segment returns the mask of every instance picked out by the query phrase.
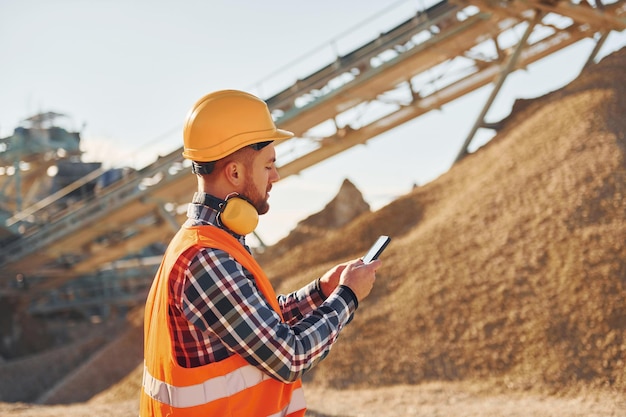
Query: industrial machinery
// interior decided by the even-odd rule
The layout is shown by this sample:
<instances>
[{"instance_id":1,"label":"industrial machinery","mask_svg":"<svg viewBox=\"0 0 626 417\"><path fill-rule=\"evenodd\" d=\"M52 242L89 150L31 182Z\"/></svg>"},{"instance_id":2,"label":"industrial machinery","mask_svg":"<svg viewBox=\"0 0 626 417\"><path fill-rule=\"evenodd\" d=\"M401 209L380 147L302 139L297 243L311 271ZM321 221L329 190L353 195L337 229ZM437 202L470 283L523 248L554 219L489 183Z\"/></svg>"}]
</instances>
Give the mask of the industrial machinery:
<instances>
[{"instance_id":1,"label":"industrial machinery","mask_svg":"<svg viewBox=\"0 0 626 417\"><path fill-rule=\"evenodd\" d=\"M609 3L560 0L443 0L408 17L402 22L346 54L336 54L332 62L320 62L319 69L265 98L279 127L295 132L296 137L280 145L298 149L279 169L282 178L295 174L315 164L487 85L493 85L490 96L458 154L457 161L466 155L476 131L486 126L484 117L508 75L583 39L593 39L596 43L588 62L590 66L610 32L626 30L626 1L618 0ZM29 283L29 291L22 291L25 297L32 297L31 310L42 315L75 303L106 303L141 299L158 261L158 253L181 224L181 206L187 203L196 186L179 149L138 170L107 172L99 166L80 163L79 134L59 128L54 122L61 116L53 112L32 117L10 137L0 139L0 218L0 291L15 293ZM76 297L78 282L97 282L101 289L82 298ZM60 296L61 289L74 282L73 297ZM54 178L46 175L53 168L58 172Z\"/></svg>"}]
</instances>

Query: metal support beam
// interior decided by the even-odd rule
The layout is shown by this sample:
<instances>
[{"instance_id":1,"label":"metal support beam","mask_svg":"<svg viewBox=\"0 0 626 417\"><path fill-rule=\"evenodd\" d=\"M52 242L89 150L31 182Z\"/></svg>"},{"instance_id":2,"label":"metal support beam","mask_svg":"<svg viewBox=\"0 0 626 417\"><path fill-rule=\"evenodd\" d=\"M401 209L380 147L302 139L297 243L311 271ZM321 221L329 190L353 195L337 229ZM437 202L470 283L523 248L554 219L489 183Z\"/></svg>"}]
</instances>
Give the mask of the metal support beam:
<instances>
[{"instance_id":1,"label":"metal support beam","mask_svg":"<svg viewBox=\"0 0 626 417\"><path fill-rule=\"evenodd\" d=\"M66 196L71 192L90 182L95 180L105 172L105 168L99 168L92 171L83 177L44 198L31 206L23 210L19 206L16 213L11 218L7 219L6 224L7 226L11 226L18 222L26 219L37 212L53 204L61 198ZM17 194L19 197L19 192Z\"/></svg>"},{"instance_id":2,"label":"metal support beam","mask_svg":"<svg viewBox=\"0 0 626 417\"><path fill-rule=\"evenodd\" d=\"M158 211L158 215L169 225L171 230L175 233L179 230L180 226L181 226L176 219L175 215L173 215L165 209L165 202L160 199L150 198L145 198L146 202L151 202L155 203Z\"/></svg>"},{"instance_id":3,"label":"metal support beam","mask_svg":"<svg viewBox=\"0 0 626 417\"><path fill-rule=\"evenodd\" d=\"M583 70L595 63L595 58L604 44L607 39L610 32L611 31L603 31L605 32L601 32L601 36L596 43L588 59L583 67Z\"/></svg>"},{"instance_id":4,"label":"metal support beam","mask_svg":"<svg viewBox=\"0 0 626 417\"><path fill-rule=\"evenodd\" d=\"M528 39L537 23L541 21L543 13L537 10L535 10L534 18L530 21L524 34L513 53L509 58L505 66L501 71L495 86L466 139L463 144L460 151L455 159L455 163L459 161L468 154L467 149L479 128L484 123L484 119L487 113L509 74L511 73L515 66Z\"/></svg>"},{"instance_id":5,"label":"metal support beam","mask_svg":"<svg viewBox=\"0 0 626 417\"><path fill-rule=\"evenodd\" d=\"M17 158L14 163L15 177L15 196L16 208L18 211L22 210L22 196L21 177L20 162Z\"/></svg>"},{"instance_id":6,"label":"metal support beam","mask_svg":"<svg viewBox=\"0 0 626 417\"><path fill-rule=\"evenodd\" d=\"M255 231L253 231L253 233L255 237L258 241L260 246L264 249L268 247L262 239L260 235Z\"/></svg>"}]
</instances>

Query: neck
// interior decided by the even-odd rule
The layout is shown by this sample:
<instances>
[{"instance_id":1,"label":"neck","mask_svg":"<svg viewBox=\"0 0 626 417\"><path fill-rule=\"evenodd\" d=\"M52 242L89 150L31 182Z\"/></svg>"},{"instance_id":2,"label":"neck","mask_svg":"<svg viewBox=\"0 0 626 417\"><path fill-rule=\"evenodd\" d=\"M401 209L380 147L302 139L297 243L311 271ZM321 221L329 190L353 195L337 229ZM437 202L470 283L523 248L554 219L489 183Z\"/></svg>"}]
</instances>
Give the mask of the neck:
<instances>
[{"instance_id":1,"label":"neck","mask_svg":"<svg viewBox=\"0 0 626 417\"><path fill-rule=\"evenodd\" d=\"M198 182L197 193L203 194L207 194L218 198L224 200L230 195L234 192L237 192L233 188L231 184L224 184L216 180L211 181L203 176L198 176Z\"/></svg>"}]
</instances>

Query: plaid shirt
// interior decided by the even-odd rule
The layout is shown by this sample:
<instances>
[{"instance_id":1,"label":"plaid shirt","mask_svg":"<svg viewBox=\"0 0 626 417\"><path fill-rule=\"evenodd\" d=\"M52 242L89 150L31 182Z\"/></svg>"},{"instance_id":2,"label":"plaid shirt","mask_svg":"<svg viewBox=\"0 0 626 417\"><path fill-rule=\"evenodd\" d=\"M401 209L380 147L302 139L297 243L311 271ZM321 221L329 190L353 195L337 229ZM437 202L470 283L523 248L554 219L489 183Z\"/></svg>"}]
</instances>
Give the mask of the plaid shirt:
<instances>
[{"instance_id":1,"label":"plaid shirt","mask_svg":"<svg viewBox=\"0 0 626 417\"><path fill-rule=\"evenodd\" d=\"M169 282L171 294L169 309L170 324L174 335L175 354L179 364L184 367L195 367L222 360L236 353L252 364L276 379L286 382L293 382L328 354L340 331L351 319L357 307L356 297L349 288L340 285L326 300L320 289L319 279L291 294L278 296L278 300L285 322L281 322L280 316L273 310L256 286L252 275L230 255L222 250L191 247L176 262ZM184 226L217 225L216 211L204 205L192 203L188 209L188 219ZM234 235L249 252L244 236Z\"/></svg>"}]
</instances>

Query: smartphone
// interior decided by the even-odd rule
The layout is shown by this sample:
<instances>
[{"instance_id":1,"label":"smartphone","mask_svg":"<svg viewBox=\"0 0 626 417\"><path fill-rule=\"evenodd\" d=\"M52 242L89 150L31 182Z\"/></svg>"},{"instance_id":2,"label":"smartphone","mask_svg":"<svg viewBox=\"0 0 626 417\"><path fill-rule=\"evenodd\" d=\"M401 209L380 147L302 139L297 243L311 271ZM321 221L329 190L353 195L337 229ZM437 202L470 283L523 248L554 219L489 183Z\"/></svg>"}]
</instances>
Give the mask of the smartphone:
<instances>
[{"instance_id":1,"label":"smartphone","mask_svg":"<svg viewBox=\"0 0 626 417\"><path fill-rule=\"evenodd\" d=\"M364 257L362 259L365 264L367 264L377 259L389 243L391 239L389 236L383 236L380 236Z\"/></svg>"}]
</instances>

